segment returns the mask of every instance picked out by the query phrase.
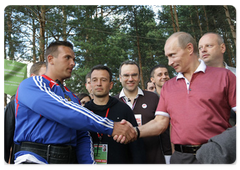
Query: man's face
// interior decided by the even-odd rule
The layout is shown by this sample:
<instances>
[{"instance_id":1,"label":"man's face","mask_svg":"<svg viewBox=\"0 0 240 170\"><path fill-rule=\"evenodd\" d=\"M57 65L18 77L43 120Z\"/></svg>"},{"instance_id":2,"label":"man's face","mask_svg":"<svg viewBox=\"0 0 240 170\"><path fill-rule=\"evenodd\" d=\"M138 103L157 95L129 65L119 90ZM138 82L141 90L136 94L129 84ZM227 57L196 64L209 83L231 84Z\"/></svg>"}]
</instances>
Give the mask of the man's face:
<instances>
[{"instance_id":1,"label":"man's face","mask_svg":"<svg viewBox=\"0 0 240 170\"><path fill-rule=\"evenodd\" d=\"M221 43L219 46L218 39L217 35L213 34L205 34L199 41L199 46L198 44L199 50L200 59L202 59L206 64L211 66L214 63L219 61L220 58L222 62L223 55L225 51L225 44Z\"/></svg>"},{"instance_id":2,"label":"man's face","mask_svg":"<svg viewBox=\"0 0 240 170\"><path fill-rule=\"evenodd\" d=\"M154 74L152 78L151 79L152 82L155 83L156 86L161 87L163 86L166 81L170 79L168 72L169 71L165 68L158 67L160 68L156 68L154 71Z\"/></svg>"},{"instance_id":3,"label":"man's face","mask_svg":"<svg viewBox=\"0 0 240 170\"><path fill-rule=\"evenodd\" d=\"M86 78L88 79L85 81L87 81L85 85L86 88L89 94L92 94L91 79L90 78Z\"/></svg>"},{"instance_id":4,"label":"man's face","mask_svg":"<svg viewBox=\"0 0 240 170\"><path fill-rule=\"evenodd\" d=\"M120 81L124 89L130 92L133 92L137 90L138 85L140 81L140 77L138 67L136 65L128 64L124 64L121 68L121 70Z\"/></svg>"},{"instance_id":5,"label":"man's face","mask_svg":"<svg viewBox=\"0 0 240 170\"><path fill-rule=\"evenodd\" d=\"M84 106L86 102L87 104L88 100L89 102L90 100L89 96L85 96L87 97L83 97L80 101L81 105Z\"/></svg>"},{"instance_id":6,"label":"man's face","mask_svg":"<svg viewBox=\"0 0 240 170\"><path fill-rule=\"evenodd\" d=\"M63 80L67 78L70 78L71 76L72 71L75 65L75 55L72 49L68 47L64 46L58 46L58 50L57 57L53 57L52 60L52 62L48 63L54 65L54 74L55 74L59 75L57 77L61 78Z\"/></svg>"},{"instance_id":7,"label":"man's face","mask_svg":"<svg viewBox=\"0 0 240 170\"><path fill-rule=\"evenodd\" d=\"M188 72L188 71L190 68L190 63L192 62L192 58L190 55L189 48L193 48L192 45L193 44L188 44L186 48L183 49L179 47L177 38L175 37L172 38L166 42L165 47L165 54L168 58L168 65L174 68L176 72L180 72L183 73Z\"/></svg>"},{"instance_id":8,"label":"man's face","mask_svg":"<svg viewBox=\"0 0 240 170\"><path fill-rule=\"evenodd\" d=\"M94 70L91 74L91 85L92 91L95 97L96 97L100 98L105 97L109 95L109 91L112 89L113 83L114 82L110 82L110 77L108 71L104 70Z\"/></svg>"},{"instance_id":9,"label":"man's face","mask_svg":"<svg viewBox=\"0 0 240 170\"><path fill-rule=\"evenodd\" d=\"M147 89L145 90L153 92L155 91L155 86L153 82L148 82L147 85Z\"/></svg>"}]
</instances>

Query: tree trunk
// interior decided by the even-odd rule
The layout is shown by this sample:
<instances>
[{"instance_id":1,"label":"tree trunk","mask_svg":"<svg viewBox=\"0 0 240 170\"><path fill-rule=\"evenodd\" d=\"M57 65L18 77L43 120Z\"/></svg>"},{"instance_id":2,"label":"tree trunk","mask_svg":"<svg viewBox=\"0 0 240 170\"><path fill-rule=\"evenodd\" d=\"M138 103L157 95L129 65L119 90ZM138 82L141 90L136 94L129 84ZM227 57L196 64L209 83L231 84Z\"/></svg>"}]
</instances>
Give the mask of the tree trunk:
<instances>
[{"instance_id":1,"label":"tree trunk","mask_svg":"<svg viewBox=\"0 0 240 170\"><path fill-rule=\"evenodd\" d=\"M36 63L36 46L35 42L36 34L35 19L33 17L32 19L32 23L33 33L32 42L33 40L32 44L33 48L32 47L33 53L33 63Z\"/></svg>"},{"instance_id":2,"label":"tree trunk","mask_svg":"<svg viewBox=\"0 0 240 170\"><path fill-rule=\"evenodd\" d=\"M9 7L6 13L7 15L7 22L6 20L7 24L7 34L9 46L8 57L9 55L10 60L13 60L14 58L14 51L13 44L12 40L13 41L11 37L12 37L13 30L12 27L12 18L11 20L12 13L12 9L13 8Z\"/></svg>"},{"instance_id":3,"label":"tree trunk","mask_svg":"<svg viewBox=\"0 0 240 170\"><path fill-rule=\"evenodd\" d=\"M206 21L207 28L207 32L209 32L209 28L208 19L206 11L205 6L203 6L203 9Z\"/></svg>"},{"instance_id":4,"label":"tree trunk","mask_svg":"<svg viewBox=\"0 0 240 170\"><path fill-rule=\"evenodd\" d=\"M176 32L176 29L174 19L172 8L172 5L168 5L170 6L170 12L172 21L173 31Z\"/></svg>"},{"instance_id":5,"label":"tree trunk","mask_svg":"<svg viewBox=\"0 0 240 170\"><path fill-rule=\"evenodd\" d=\"M136 17L137 17L135 7L134 9L134 18L135 26L137 27L135 27L137 39L137 43L138 55L139 64L140 72L140 76L139 74L141 83L141 88L144 89L144 82L142 68L142 62L140 48L140 44L138 32L138 27Z\"/></svg>"},{"instance_id":6,"label":"tree trunk","mask_svg":"<svg viewBox=\"0 0 240 170\"><path fill-rule=\"evenodd\" d=\"M191 27L193 34L194 39L196 40L195 29L194 31L194 26L192 18L192 14L190 12L190 14Z\"/></svg>"},{"instance_id":7,"label":"tree trunk","mask_svg":"<svg viewBox=\"0 0 240 170\"><path fill-rule=\"evenodd\" d=\"M232 25L231 19L227 5L223 5L223 6L225 10L226 17L228 21L231 31L234 41L234 42L236 46L236 31L233 24Z\"/></svg>"},{"instance_id":8,"label":"tree trunk","mask_svg":"<svg viewBox=\"0 0 240 170\"><path fill-rule=\"evenodd\" d=\"M101 17L103 17L103 6L101 4Z\"/></svg>"},{"instance_id":9,"label":"tree trunk","mask_svg":"<svg viewBox=\"0 0 240 170\"><path fill-rule=\"evenodd\" d=\"M45 6L41 6L40 14L39 14L40 30L40 44L39 42L40 46L40 61L44 61L45 44L45 13L46 11Z\"/></svg>"},{"instance_id":10,"label":"tree trunk","mask_svg":"<svg viewBox=\"0 0 240 170\"><path fill-rule=\"evenodd\" d=\"M62 8L63 16L63 22L62 27L63 25L63 30L62 34L64 34L62 36L64 41L67 41L67 35L66 31L67 23L66 25L67 18L67 14L65 10L65 9L64 5Z\"/></svg>"},{"instance_id":11,"label":"tree trunk","mask_svg":"<svg viewBox=\"0 0 240 170\"><path fill-rule=\"evenodd\" d=\"M180 30L178 21L178 17L176 9L176 5L174 5L174 12L176 23L178 33Z\"/></svg>"},{"instance_id":12,"label":"tree trunk","mask_svg":"<svg viewBox=\"0 0 240 170\"><path fill-rule=\"evenodd\" d=\"M229 60L228 65L232 67L233 67L233 64L230 50L231 49L228 49L232 47L228 45L226 34L223 34L224 42L225 42L226 50L228 58L228 62Z\"/></svg>"},{"instance_id":13,"label":"tree trunk","mask_svg":"<svg viewBox=\"0 0 240 170\"><path fill-rule=\"evenodd\" d=\"M203 35L202 30L201 24L199 18L198 7L196 5L195 7L197 15L197 19L199 27L201 37Z\"/></svg>"}]
</instances>

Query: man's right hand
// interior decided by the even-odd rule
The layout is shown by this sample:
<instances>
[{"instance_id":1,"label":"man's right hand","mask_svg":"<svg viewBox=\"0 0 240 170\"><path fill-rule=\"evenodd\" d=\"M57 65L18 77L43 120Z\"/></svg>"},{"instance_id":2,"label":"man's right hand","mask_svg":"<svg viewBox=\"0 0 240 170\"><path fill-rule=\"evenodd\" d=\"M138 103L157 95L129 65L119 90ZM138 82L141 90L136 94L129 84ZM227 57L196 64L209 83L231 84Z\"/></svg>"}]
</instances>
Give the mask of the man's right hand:
<instances>
[{"instance_id":1,"label":"man's right hand","mask_svg":"<svg viewBox=\"0 0 240 170\"><path fill-rule=\"evenodd\" d=\"M126 144L133 141L137 139L137 135L135 130L131 123L130 123L127 121L123 119L121 122L114 122L114 126L112 136L113 136L115 141Z\"/></svg>"}]
</instances>

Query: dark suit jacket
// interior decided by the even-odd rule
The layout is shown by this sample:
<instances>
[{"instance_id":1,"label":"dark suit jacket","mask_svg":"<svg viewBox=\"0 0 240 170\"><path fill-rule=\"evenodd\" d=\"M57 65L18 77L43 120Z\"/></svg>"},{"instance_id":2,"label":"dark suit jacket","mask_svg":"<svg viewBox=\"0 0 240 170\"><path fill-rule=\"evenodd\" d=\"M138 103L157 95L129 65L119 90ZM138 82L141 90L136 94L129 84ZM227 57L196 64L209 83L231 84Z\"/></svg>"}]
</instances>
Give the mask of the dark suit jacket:
<instances>
[{"instance_id":1,"label":"dark suit jacket","mask_svg":"<svg viewBox=\"0 0 240 170\"><path fill-rule=\"evenodd\" d=\"M233 127L228 129L222 133L209 139L208 143L202 145L200 149L197 152L196 156L197 160L201 163L208 164L230 164L235 162L236 158L236 126Z\"/></svg>"}]
</instances>

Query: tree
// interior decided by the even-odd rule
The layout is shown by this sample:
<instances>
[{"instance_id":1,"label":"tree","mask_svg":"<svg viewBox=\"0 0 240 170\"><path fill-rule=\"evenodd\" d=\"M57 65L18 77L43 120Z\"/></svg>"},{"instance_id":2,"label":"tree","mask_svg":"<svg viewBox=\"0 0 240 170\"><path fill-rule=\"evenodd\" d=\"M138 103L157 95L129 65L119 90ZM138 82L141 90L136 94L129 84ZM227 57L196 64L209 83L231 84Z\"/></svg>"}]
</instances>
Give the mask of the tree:
<instances>
[{"instance_id":1,"label":"tree","mask_svg":"<svg viewBox=\"0 0 240 170\"><path fill-rule=\"evenodd\" d=\"M44 60L44 52L45 48L51 41L60 40L67 40L73 43L76 56L76 65L73 72L73 77L65 82L74 91L79 92L84 91L85 75L94 65L101 64L109 66L112 70L113 74L114 86L111 93L115 94L119 92L121 88L118 78L119 65L126 60L133 60L137 62L141 69L141 87L144 88L144 82L149 79L151 68L158 64L168 65L168 61L164 54L164 45L167 38L173 33L180 30L189 33L198 41L205 32L216 32L223 36L227 49L223 59L231 66L236 66L236 39L234 32L236 33L236 9L232 6L172 6L161 6L160 10L155 14L151 6L134 5L136 6L118 5L66 6L56 5L58 6L9 6L5 8L4 14L5 18L4 27L4 58L20 61L26 61L35 62ZM169 67L169 71L172 76L176 75L174 69Z\"/></svg>"},{"instance_id":2,"label":"tree","mask_svg":"<svg viewBox=\"0 0 240 170\"><path fill-rule=\"evenodd\" d=\"M176 32L176 28L174 20L173 12L172 7L172 5L169 5L170 9L171 19L172 21L173 31Z\"/></svg>"},{"instance_id":3,"label":"tree","mask_svg":"<svg viewBox=\"0 0 240 170\"><path fill-rule=\"evenodd\" d=\"M231 17L229 13L229 11L227 5L224 5L224 7L226 15L227 20L229 24L229 26L231 30L232 35L234 40L235 46L236 44L236 31L233 24L232 25Z\"/></svg>"}]
</instances>

